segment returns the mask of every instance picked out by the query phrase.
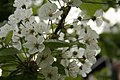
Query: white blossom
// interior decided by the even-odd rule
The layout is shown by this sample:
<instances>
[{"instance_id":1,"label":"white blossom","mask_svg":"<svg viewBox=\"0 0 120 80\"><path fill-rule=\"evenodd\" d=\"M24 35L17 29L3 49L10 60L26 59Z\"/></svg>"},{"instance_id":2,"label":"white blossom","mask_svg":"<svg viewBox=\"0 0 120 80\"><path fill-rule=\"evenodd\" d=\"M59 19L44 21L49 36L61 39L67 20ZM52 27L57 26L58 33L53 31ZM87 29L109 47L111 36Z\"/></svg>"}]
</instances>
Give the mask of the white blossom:
<instances>
[{"instance_id":1,"label":"white blossom","mask_svg":"<svg viewBox=\"0 0 120 80\"><path fill-rule=\"evenodd\" d=\"M12 5L17 8L16 9L13 14L10 15L8 19L8 23L1 27L0 28L0 36L1 40L3 37L3 42L4 44L4 39L11 30L13 33L12 35L10 44L7 44L7 46L16 48L22 52L23 54L30 53L25 56L35 55L35 58L32 57L32 60L34 60L39 68L41 74L44 76L45 80L64 80L66 76L67 77L71 76L71 77L75 78L79 75L81 75L84 77L88 76L87 75L91 70L92 65L96 63L96 55L97 55L100 48L97 43L98 43L97 39L99 38L99 35L93 30L88 26L86 22L84 24L81 20L75 19L73 23L72 24L73 28L70 28L69 24L65 22L67 20L63 20L63 25L65 25L61 27L65 28L66 32L67 33L62 33L62 29L58 31L60 33L58 34L54 34L55 33L50 32L51 28L51 26L55 24L58 25L60 17L65 10L62 8L66 8L67 6L74 7L79 7L82 2L81 0L62 0L61 2L65 3L64 7L58 6L60 7L59 9L55 2L54 1L48 2L44 4L39 8L38 13L38 14L40 18L40 22L37 23L33 14L32 8L30 8L31 4L31 0L15 0L14 4ZM49 44L49 42L44 45L44 41L46 40L44 39L49 40L51 35L54 36L52 35L59 36L59 38L54 40L50 40L54 43L51 45L57 43L57 40L62 40L69 43L71 44L67 47L63 47L52 49ZM100 10L94 14L95 21L93 18L93 22L94 20L98 26L101 24L101 15L102 11ZM59 64L64 67L63 68L65 72L65 76L57 72L59 72L59 65L55 65L53 64L54 62ZM52 21L54 22L50 24L45 22L47 21L47 20ZM84 18L85 16L81 12L80 17ZM68 34L67 30L72 30L72 32ZM56 25L53 31L53 32L57 29ZM0 48L4 46L4 45L0 44ZM84 47L80 45L80 44L84 45Z\"/></svg>"},{"instance_id":2,"label":"white blossom","mask_svg":"<svg viewBox=\"0 0 120 80\"><path fill-rule=\"evenodd\" d=\"M45 80L58 80L59 75L58 74L58 68L56 67L49 66L43 69L43 75L45 76Z\"/></svg>"},{"instance_id":3,"label":"white blossom","mask_svg":"<svg viewBox=\"0 0 120 80\"><path fill-rule=\"evenodd\" d=\"M13 6L17 8L21 8L21 7L25 6L25 8L26 8L30 7L31 3L31 0L15 0Z\"/></svg>"},{"instance_id":4,"label":"white blossom","mask_svg":"<svg viewBox=\"0 0 120 80\"><path fill-rule=\"evenodd\" d=\"M74 45L71 49L70 47L70 50L66 51L64 55L63 53L63 57L70 58L74 58L72 59L77 58L82 58L84 54L84 49L83 48L79 48L75 46Z\"/></svg>"},{"instance_id":5,"label":"white blossom","mask_svg":"<svg viewBox=\"0 0 120 80\"><path fill-rule=\"evenodd\" d=\"M49 2L45 4L41 6L41 7L38 12L39 16L41 20L45 20L49 19L52 20L59 17L62 13L62 11L57 11L58 8L56 4L54 3L49 3Z\"/></svg>"},{"instance_id":6,"label":"white blossom","mask_svg":"<svg viewBox=\"0 0 120 80\"><path fill-rule=\"evenodd\" d=\"M43 43L44 40L43 37L39 36L37 37L30 35L32 36L29 36L26 43L24 43L24 47L30 49L27 51L31 54L33 54L37 52L42 52L45 47Z\"/></svg>"},{"instance_id":7,"label":"white blossom","mask_svg":"<svg viewBox=\"0 0 120 80\"><path fill-rule=\"evenodd\" d=\"M42 22L39 22L37 25L35 22L34 26L35 25L34 29L36 33L42 34L46 34L49 33L50 28L51 27L46 24L47 23Z\"/></svg>"},{"instance_id":8,"label":"white blossom","mask_svg":"<svg viewBox=\"0 0 120 80\"><path fill-rule=\"evenodd\" d=\"M76 63L76 61L69 62L69 60L65 59L64 58L61 62L61 64L65 67L65 71L67 76L71 76L75 78L75 76L76 78L79 70L79 67Z\"/></svg>"},{"instance_id":9,"label":"white blossom","mask_svg":"<svg viewBox=\"0 0 120 80\"><path fill-rule=\"evenodd\" d=\"M96 21L96 24L98 27L102 25L103 21L102 17L101 17L103 14L103 10L101 9L99 10L97 10L94 15L92 19L95 23Z\"/></svg>"},{"instance_id":10,"label":"white blossom","mask_svg":"<svg viewBox=\"0 0 120 80\"><path fill-rule=\"evenodd\" d=\"M42 52L38 54L37 59L36 61L39 67L41 68L45 68L45 67L49 66L54 62L53 57L51 54L51 52L49 48L45 48Z\"/></svg>"},{"instance_id":11,"label":"white blossom","mask_svg":"<svg viewBox=\"0 0 120 80\"><path fill-rule=\"evenodd\" d=\"M84 61L86 62L82 65L82 69L79 70L79 74L83 76L84 77L88 76L87 75L91 70L91 68L92 64L87 60Z\"/></svg>"}]
</instances>

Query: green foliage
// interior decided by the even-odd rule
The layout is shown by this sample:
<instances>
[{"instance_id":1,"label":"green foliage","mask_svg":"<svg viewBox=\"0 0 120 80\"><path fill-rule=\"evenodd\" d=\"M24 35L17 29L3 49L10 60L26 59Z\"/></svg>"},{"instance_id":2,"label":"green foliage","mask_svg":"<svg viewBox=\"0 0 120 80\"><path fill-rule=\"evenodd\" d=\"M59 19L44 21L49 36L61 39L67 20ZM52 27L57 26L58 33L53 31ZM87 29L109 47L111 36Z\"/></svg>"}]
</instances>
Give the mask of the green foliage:
<instances>
[{"instance_id":1,"label":"green foliage","mask_svg":"<svg viewBox=\"0 0 120 80\"><path fill-rule=\"evenodd\" d=\"M119 38L120 33L114 33L116 34L110 33L104 33L100 35L99 43L101 48L101 53L104 55L108 56L112 59L117 58L115 59L120 59L120 54L119 56L120 50L120 41L119 43L120 39L120 36Z\"/></svg>"},{"instance_id":2,"label":"green foliage","mask_svg":"<svg viewBox=\"0 0 120 80\"><path fill-rule=\"evenodd\" d=\"M20 53L20 51L15 48L11 47L9 48L1 48L0 51L0 56L5 56L14 55Z\"/></svg>"},{"instance_id":3,"label":"green foliage","mask_svg":"<svg viewBox=\"0 0 120 80\"><path fill-rule=\"evenodd\" d=\"M50 40L47 40L44 42L45 46L46 46L53 49L56 48L64 47L68 47L69 45L69 43L64 41L52 39L48 39Z\"/></svg>"},{"instance_id":4,"label":"green foliage","mask_svg":"<svg viewBox=\"0 0 120 80\"><path fill-rule=\"evenodd\" d=\"M114 0L93 0L95 1L91 0L83 0L82 4L80 5L80 9L85 10L86 10L87 14L87 16L93 16L96 11L100 9L103 9L105 11L109 9L111 7L116 7L116 1Z\"/></svg>"},{"instance_id":5,"label":"green foliage","mask_svg":"<svg viewBox=\"0 0 120 80\"><path fill-rule=\"evenodd\" d=\"M65 67L64 66L60 64L61 63L57 61L53 63L52 66L54 66L58 67L58 73L64 75L65 75L65 69L64 71Z\"/></svg>"},{"instance_id":6,"label":"green foliage","mask_svg":"<svg viewBox=\"0 0 120 80\"><path fill-rule=\"evenodd\" d=\"M6 36L4 41L6 46L7 45L8 45L11 40L13 35L13 31L9 31L11 32L8 32L7 36Z\"/></svg>"},{"instance_id":7,"label":"green foliage","mask_svg":"<svg viewBox=\"0 0 120 80\"><path fill-rule=\"evenodd\" d=\"M108 67L104 67L104 68L100 70L95 72L94 74L95 76L94 77L98 79L96 80L112 80L112 79L109 68Z\"/></svg>"},{"instance_id":8,"label":"green foliage","mask_svg":"<svg viewBox=\"0 0 120 80\"><path fill-rule=\"evenodd\" d=\"M85 80L80 76L76 77L78 78L68 77L67 76L65 80Z\"/></svg>"},{"instance_id":9,"label":"green foliage","mask_svg":"<svg viewBox=\"0 0 120 80\"><path fill-rule=\"evenodd\" d=\"M16 60L15 56L11 55L6 55L8 56L0 56L0 63L5 63L11 61L16 61Z\"/></svg>"},{"instance_id":10,"label":"green foliage","mask_svg":"<svg viewBox=\"0 0 120 80\"><path fill-rule=\"evenodd\" d=\"M15 71L17 67L18 64L15 62L8 62L10 63L6 63L2 65L1 66L2 72L2 76L6 77L10 75L9 74Z\"/></svg>"},{"instance_id":11,"label":"green foliage","mask_svg":"<svg viewBox=\"0 0 120 80\"><path fill-rule=\"evenodd\" d=\"M5 21L3 20L8 20L8 16L13 13L14 9L13 4L14 0L0 0L0 22Z\"/></svg>"},{"instance_id":12,"label":"green foliage","mask_svg":"<svg viewBox=\"0 0 120 80\"><path fill-rule=\"evenodd\" d=\"M23 74L10 77L8 77L9 79L7 80L36 80L36 76L32 75L28 73L25 73Z\"/></svg>"},{"instance_id":13,"label":"green foliage","mask_svg":"<svg viewBox=\"0 0 120 80\"><path fill-rule=\"evenodd\" d=\"M104 4L100 4L90 3L85 3L88 2L97 2L101 3L103 1L99 0L93 0L95 1L91 0L84 0L80 6L80 9L85 10L86 10L88 16L93 16L96 11L100 9L102 9L103 5ZM85 2L84 3L84 1L85 1Z\"/></svg>"},{"instance_id":14,"label":"green foliage","mask_svg":"<svg viewBox=\"0 0 120 80\"><path fill-rule=\"evenodd\" d=\"M30 58L25 59L27 58L22 54L18 54L21 53L21 52L15 48L11 47L8 47L8 44L10 44L13 34L13 31L10 31L4 39L3 42L3 47L5 43L5 47L1 48L0 49L0 67L3 71L2 73L2 77L0 77L0 80L37 80L38 77L38 80L45 80L43 75L33 74L35 73L29 70L34 69L34 67L32 63L33 62L28 59ZM114 58L119 60L120 58L120 33L113 34L111 33L104 33L100 35L99 44L101 47L102 52L101 50L102 55L100 56L107 56L111 58L111 60L114 59ZM116 0L83 0L82 4L80 5L80 9L88 11L87 12L87 16L93 16L96 11L100 9L102 9L105 11L111 7L116 7ZM52 39L51 39L44 41L45 46L51 48L49 49L54 50L54 52L51 53L54 54L56 58L58 57L62 58L58 55L62 53L62 49L61 51L58 50L57 49L55 53L55 50L56 48L66 47L69 47L73 45L77 45L80 47L85 47L85 45L81 43L77 42L73 42L69 43L64 41ZM15 0L1 0L0 3L0 22L1 22L8 19L8 16L13 13L14 10L13 5L13 1ZM108 75L109 70L105 68L101 69L103 70L97 72L94 74L98 80L111 80L110 77L111 79L110 75ZM52 64L52 66L56 66L58 69L58 73L64 75L65 75L65 68L64 66L60 64L61 59L57 59L57 61ZM34 5L32 7L34 15L37 15L37 12L40 7L48 1L49 0L43 0L43 2L39 5L38 6ZM78 76L77 78L68 77L64 80L82 80L84 79L80 77L82 76ZM52 28L55 29L57 26L57 24L52 24ZM67 28L66 29L62 28L61 31L64 32L65 32ZM18 58L15 57L16 53L18 56ZM108 5L107 6L107 7L104 6ZM19 57L20 59L20 60L18 59ZM1 41L2 43L2 38ZM21 59L21 63L20 61ZM29 63L31 62L31 64ZM34 61L33 63L35 63ZM24 71L23 69L24 67ZM105 74L107 75L104 75Z\"/></svg>"}]
</instances>

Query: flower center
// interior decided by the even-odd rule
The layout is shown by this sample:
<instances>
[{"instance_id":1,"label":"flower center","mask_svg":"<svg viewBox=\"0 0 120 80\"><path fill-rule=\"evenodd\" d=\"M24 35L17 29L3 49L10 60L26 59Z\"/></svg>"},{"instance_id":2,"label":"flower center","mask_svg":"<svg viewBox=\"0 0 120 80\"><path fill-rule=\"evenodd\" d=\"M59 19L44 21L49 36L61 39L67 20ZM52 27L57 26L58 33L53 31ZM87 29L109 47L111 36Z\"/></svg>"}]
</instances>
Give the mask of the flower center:
<instances>
[{"instance_id":1,"label":"flower center","mask_svg":"<svg viewBox=\"0 0 120 80\"><path fill-rule=\"evenodd\" d=\"M49 17L52 17L54 15L51 13L49 13Z\"/></svg>"},{"instance_id":2,"label":"flower center","mask_svg":"<svg viewBox=\"0 0 120 80\"><path fill-rule=\"evenodd\" d=\"M39 49L39 44L37 43L33 45L35 46L34 47L38 49Z\"/></svg>"},{"instance_id":3,"label":"flower center","mask_svg":"<svg viewBox=\"0 0 120 80\"><path fill-rule=\"evenodd\" d=\"M96 19L96 17L94 16L91 18L94 22Z\"/></svg>"},{"instance_id":4,"label":"flower center","mask_svg":"<svg viewBox=\"0 0 120 80\"><path fill-rule=\"evenodd\" d=\"M31 28L29 31L30 34L33 34L34 32L33 28L32 30Z\"/></svg>"},{"instance_id":5,"label":"flower center","mask_svg":"<svg viewBox=\"0 0 120 80\"><path fill-rule=\"evenodd\" d=\"M74 57L75 56L78 54L75 50L73 53Z\"/></svg>"},{"instance_id":6,"label":"flower center","mask_svg":"<svg viewBox=\"0 0 120 80\"><path fill-rule=\"evenodd\" d=\"M52 74L50 73L48 73L47 78L48 76L51 80L52 77Z\"/></svg>"}]
</instances>

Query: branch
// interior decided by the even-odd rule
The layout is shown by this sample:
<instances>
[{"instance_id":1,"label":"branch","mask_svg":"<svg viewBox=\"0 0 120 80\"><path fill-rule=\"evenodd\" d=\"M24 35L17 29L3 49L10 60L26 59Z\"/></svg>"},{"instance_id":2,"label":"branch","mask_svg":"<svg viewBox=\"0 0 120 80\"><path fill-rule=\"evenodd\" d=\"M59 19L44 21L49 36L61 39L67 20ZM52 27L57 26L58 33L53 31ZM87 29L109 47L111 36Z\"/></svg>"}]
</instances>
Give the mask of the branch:
<instances>
[{"instance_id":1,"label":"branch","mask_svg":"<svg viewBox=\"0 0 120 80\"><path fill-rule=\"evenodd\" d=\"M63 9L63 14L61 16L61 20L59 22L54 34L58 34L57 33L64 25L65 18L66 18L71 8L71 6L68 6Z\"/></svg>"}]
</instances>

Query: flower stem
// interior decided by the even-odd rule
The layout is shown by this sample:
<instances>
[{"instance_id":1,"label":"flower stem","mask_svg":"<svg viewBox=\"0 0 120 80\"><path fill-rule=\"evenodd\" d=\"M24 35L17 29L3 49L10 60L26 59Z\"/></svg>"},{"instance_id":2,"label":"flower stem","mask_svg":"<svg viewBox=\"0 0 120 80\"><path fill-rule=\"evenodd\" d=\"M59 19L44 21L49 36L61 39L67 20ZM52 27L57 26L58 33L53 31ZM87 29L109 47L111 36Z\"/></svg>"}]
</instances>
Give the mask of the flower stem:
<instances>
[{"instance_id":1,"label":"flower stem","mask_svg":"<svg viewBox=\"0 0 120 80\"><path fill-rule=\"evenodd\" d=\"M16 53L15 56L22 65L25 66L23 62L21 60L17 55Z\"/></svg>"}]
</instances>

